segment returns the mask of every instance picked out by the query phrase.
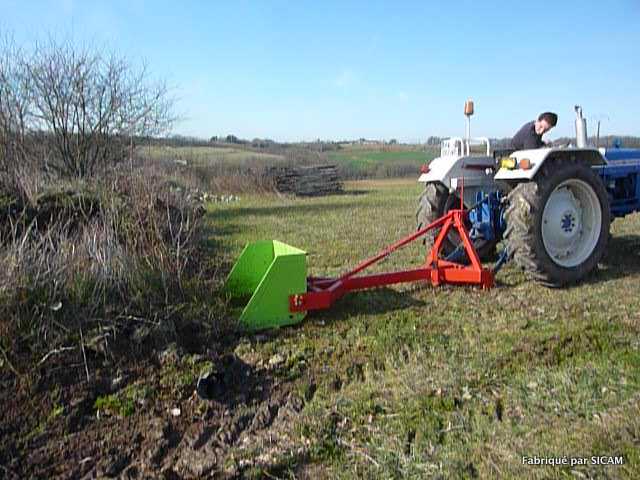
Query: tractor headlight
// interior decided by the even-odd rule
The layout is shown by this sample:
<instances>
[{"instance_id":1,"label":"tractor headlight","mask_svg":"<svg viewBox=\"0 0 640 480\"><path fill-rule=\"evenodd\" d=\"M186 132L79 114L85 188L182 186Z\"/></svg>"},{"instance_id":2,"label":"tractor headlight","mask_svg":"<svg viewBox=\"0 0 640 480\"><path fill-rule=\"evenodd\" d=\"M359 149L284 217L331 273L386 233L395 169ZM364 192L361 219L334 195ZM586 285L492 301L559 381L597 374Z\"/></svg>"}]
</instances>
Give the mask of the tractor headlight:
<instances>
[{"instance_id":1,"label":"tractor headlight","mask_svg":"<svg viewBox=\"0 0 640 480\"><path fill-rule=\"evenodd\" d=\"M515 168L516 166L516 159L512 157L502 157L500 161L500 168L504 168L510 170Z\"/></svg>"}]
</instances>

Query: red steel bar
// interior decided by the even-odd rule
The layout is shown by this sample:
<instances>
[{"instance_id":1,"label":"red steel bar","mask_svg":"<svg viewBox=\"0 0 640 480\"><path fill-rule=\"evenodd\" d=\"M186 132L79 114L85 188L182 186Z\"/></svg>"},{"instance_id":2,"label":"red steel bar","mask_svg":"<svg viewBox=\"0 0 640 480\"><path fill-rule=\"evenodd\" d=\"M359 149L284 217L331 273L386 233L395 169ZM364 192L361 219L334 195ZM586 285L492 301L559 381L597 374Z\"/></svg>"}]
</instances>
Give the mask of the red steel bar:
<instances>
[{"instance_id":1,"label":"red steel bar","mask_svg":"<svg viewBox=\"0 0 640 480\"><path fill-rule=\"evenodd\" d=\"M375 256L362 262L362 263L358 265L352 270L342 275L339 279L344 279L352 276L358 273L373 264L388 256L396 250L424 235L428 231L444 224L448 218L448 214L447 214L412 234L400 240L384 249Z\"/></svg>"},{"instance_id":2,"label":"red steel bar","mask_svg":"<svg viewBox=\"0 0 640 480\"><path fill-rule=\"evenodd\" d=\"M418 281L428 281L434 286L442 284L475 285L490 289L494 283L493 272L482 267L477 253L469 237L464 223L465 211L460 209L450 211L442 217L382 250L376 255L360 263L356 267L337 278L327 278L311 277L307 279L308 289L306 293L291 295L289 298L290 312L298 312L329 308L335 301L350 291L379 287L398 283ZM365 269L385 258L398 249L419 238L431 230L441 227L423 267L411 270L355 276ZM439 254L444 240L452 229L456 229L471 265L465 265L440 259Z\"/></svg>"}]
</instances>

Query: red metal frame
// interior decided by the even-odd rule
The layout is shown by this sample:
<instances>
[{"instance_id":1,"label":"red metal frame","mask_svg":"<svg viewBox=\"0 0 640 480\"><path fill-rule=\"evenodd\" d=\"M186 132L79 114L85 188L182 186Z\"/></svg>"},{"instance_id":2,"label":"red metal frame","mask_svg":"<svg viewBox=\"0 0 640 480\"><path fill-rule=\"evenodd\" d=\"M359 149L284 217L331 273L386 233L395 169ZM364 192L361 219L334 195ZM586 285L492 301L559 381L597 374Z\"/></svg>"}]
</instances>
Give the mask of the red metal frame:
<instances>
[{"instance_id":1,"label":"red metal frame","mask_svg":"<svg viewBox=\"0 0 640 480\"><path fill-rule=\"evenodd\" d=\"M335 301L350 291L372 288L404 282L429 281L434 287L441 284L474 285L490 289L494 283L493 272L482 267L477 253L468 235L464 222L466 211L462 209L450 210L442 217L412 234L387 247L375 256L364 261L348 272L337 278L307 277L307 293L291 295L289 298L290 312L299 312L329 308ZM423 236L429 231L439 228L440 230L430 251L427 255L425 265L416 269L394 272L357 276L357 274L386 257L396 250ZM457 231L470 263L465 265L441 259L439 255L443 242L452 228Z\"/></svg>"}]
</instances>

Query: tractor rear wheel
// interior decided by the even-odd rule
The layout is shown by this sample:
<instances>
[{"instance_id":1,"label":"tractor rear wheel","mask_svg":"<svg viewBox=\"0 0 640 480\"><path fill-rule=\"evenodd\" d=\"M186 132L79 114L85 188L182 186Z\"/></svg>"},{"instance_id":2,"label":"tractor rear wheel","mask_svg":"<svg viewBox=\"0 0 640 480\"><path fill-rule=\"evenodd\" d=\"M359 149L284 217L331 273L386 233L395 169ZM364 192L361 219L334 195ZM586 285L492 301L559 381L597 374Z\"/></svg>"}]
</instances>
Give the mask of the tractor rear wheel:
<instances>
[{"instance_id":1,"label":"tractor rear wheel","mask_svg":"<svg viewBox=\"0 0 640 480\"><path fill-rule=\"evenodd\" d=\"M533 181L518 184L509 194L505 218L507 226L504 237L506 247L513 256L515 262L531 277L548 286L558 287L579 281L595 268L605 252L609 236L610 216L608 196L602 181L588 165L576 160L549 159Z\"/></svg>"},{"instance_id":2,"label":"tractor rear wheel","mask_svg":"<svg viewBox=\"0 0 640 480\"><path fill-rule=\"evenodd\" d=\"M419 197L416 218L417 229L421 229L441 217L452 209L459 208L460 200L458 196L454 193L450 193L448 189L441 183L427 183L425 189ZM487 241L480 239L474 240L474 246L480 258L484 259L488 258L494 253L496 245L495 241ZM461 242L457 233L452 231L443 242L441 251L445 256L453 252ZM439 230L435 229L428 232L424 237L427 248L431 248Z\"/></svg>"}]
</instances>

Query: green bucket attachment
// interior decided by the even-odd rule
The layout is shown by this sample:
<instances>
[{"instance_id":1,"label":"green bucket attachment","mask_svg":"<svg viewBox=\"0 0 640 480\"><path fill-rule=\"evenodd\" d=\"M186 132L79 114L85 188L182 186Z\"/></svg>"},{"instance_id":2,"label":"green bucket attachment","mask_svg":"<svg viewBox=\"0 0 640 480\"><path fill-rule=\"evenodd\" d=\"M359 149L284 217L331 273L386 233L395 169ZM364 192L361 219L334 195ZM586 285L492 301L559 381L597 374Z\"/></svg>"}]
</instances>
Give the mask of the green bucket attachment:
<instances>
[{"instance_id":1,"label":"green bucket attachment","mask_svg":"<svg viewBox=\"0 0 640 480\"><path fill-rule=\"evenodd\" d=\"M306 292L307 286L306 252L281 242L273 240L250 243L245 247L226 280L224 290L234 302L248 300L239 318L240 323L247 329L256 330L282 326L300 322L306 314L289 312L289 295Z\"/></svg>"}]
</instances>

